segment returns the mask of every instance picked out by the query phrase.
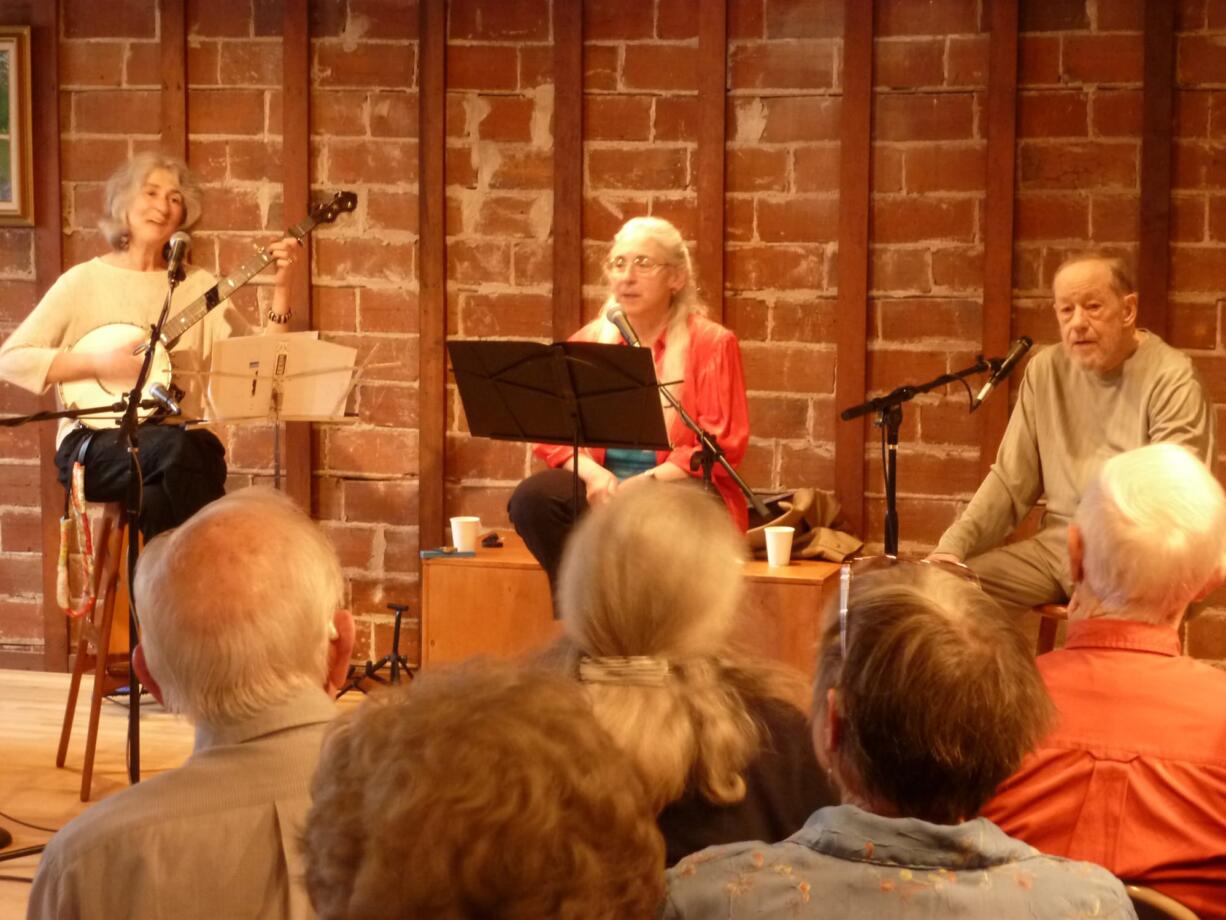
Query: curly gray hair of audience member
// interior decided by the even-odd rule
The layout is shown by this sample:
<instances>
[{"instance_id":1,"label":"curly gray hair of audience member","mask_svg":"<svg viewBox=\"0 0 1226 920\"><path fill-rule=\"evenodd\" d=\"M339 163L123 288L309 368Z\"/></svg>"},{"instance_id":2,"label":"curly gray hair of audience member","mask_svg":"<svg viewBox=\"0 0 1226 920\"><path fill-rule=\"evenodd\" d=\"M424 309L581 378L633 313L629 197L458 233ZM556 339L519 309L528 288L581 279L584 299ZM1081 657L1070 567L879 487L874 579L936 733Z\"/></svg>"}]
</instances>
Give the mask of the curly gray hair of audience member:
<instances>
[{"instance_id":1,"label":"curly gray hair of audience member","mask_svg":"<svg viewBox=\"0 0 1226 920\"><path fill-rule=\"evenodd\" d=\"M586 662L630 657L657 669L656 675L584 680L597 720L637 764L658 809L682 796L691 780L706 799L719 804L742 801L747 790L743 772L760 747L762 730L747 710L747 700L769 696L797 703L805 694L801 679L774 666L739 655L729 642L742 604L745 541L732 523L722 502L692 483L645 483L620 491L613 501L590 512L571 535L561 565L556 596L566 636L546 658L578 678Z\"/></svg>"},{"instance_id":2,"label":"curly gray hair of audience member","mask_svg":"<svg viewBox=\"0 0 1226 920\"><path fill-rule=\"evenodd\" d=\"M329 731L313 783L313 803L303 835L308 893L321 920L382 916L427 920L474 918L589 920L653 918L664 896L664 849L653 810L632 765L594 721L580 688L561 675L481 659L421 674L409 687L381 692L341 717Z\"/></svg>"},{"instance_id":3,"label":"curly gray hair of audience member","mask_svg":"<svg viewBox=\"0 0 1226 920\"><path fill-rule=\"evenodd\" d=\"M887 805L892 814L948 825L972 818L1045 734L1054 719L1054 709L1022 632L978 586L932 566L909 564L869 572L851 579L847 621L848 645L845 661L841 655L837 603L828 604L814 697L815 737L820 740L827 727L828 695L832 688L842 734L827 765L840 789L859 800Z\"/></svg>"},{"instance_id":4,"label":"curly gray hair of audience member","mask_svg":"<svg viewBox=\"0 0 1226 920\"><path fill-rule=\"evenodd\" d=\"M1084 493L1073 519L1083 544L1082 579L1101 605L1104 615L1164 622L1180 616L1186 608L1221 571L1226 553L1226 493L1208 468L1184 446L1159 442L1109 458Z\"/></svg>"},{"instance_id":5,"label":"curly gray hair of audience member","mask_svg":"<svg viewBox=\"0 0 1226 920\"><path fill-rule=\"evenodd\" d=\"M153 539L141 553L133 590L142 622L141 642L149 670L159 683L168 708L209 726L233 724L286 700L303 688L324 686L333 614L343 605L344 582L337 554L324 532L288 496L266 487L237 490L205 506L184 524Z\"/></svg>"},{"instance_id":6,"label":"curly gray hair of audience member","mask_svg":"<svg viewBox=\"0 0 1226 920\"><path fill-rule=\"evenodd\" d=\"M174 175L178 180L184 205L184 218L178 229L189 229L199 218L202 210L200 184L198 178L182 159L159 151L147 150L136 154L116 169L106 181L104 203L104 216L99 219L98 225L110 247L117 251L127 248L130 235L127 214L133 198L137 195L152 172L161 168Z\"/></svg>"}]
</instances>

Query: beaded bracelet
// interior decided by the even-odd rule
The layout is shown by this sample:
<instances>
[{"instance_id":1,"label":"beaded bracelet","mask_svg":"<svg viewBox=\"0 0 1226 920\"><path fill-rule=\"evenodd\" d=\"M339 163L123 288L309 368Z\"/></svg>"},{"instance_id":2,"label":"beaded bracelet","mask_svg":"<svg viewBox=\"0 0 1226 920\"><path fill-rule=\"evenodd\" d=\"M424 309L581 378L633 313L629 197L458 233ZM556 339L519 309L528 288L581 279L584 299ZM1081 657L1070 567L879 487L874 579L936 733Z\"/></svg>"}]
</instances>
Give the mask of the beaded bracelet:
<instances>
[{"instance_id":1,"label":"beaded bracelet","mask_svg":"<svg viewBox=\"0 0 1226 920\"><path fill-rule=\"evenodd\" d=\"M277 313L270 309L269 308L266 315L268 320L273 323L280 325L288 324L293 316L292 311L282 314Z\"/></svg>"}]
</instances>

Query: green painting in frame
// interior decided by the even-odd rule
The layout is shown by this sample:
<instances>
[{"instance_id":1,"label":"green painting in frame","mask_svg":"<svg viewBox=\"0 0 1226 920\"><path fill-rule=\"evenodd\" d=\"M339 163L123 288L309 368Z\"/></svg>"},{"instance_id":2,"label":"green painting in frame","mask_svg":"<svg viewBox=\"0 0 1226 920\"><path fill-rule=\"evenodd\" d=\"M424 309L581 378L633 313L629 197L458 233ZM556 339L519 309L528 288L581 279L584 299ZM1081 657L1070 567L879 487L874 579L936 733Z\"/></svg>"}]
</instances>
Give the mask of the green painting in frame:
<instances>
[{"instance_id":1,"label":"green painting in frame","mask_svg":"<svg viewBox=\"0 0 1226 920\"><path fill-rule=\"evenodd\" d=\"M30 226L34 224L31 101L30 28L22 26L0 26L0 225Z\"/></svg>"}]
</instances>

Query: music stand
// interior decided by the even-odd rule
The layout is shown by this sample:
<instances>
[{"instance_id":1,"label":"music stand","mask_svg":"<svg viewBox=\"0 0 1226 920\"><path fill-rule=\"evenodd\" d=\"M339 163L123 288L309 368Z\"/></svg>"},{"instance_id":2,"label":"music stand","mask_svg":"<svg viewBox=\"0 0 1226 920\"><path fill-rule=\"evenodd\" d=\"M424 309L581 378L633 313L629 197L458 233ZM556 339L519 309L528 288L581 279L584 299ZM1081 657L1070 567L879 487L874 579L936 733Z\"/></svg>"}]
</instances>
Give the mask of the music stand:
<instances>
[{"instance_id":1,"label":"music stand","mask_svg":"<svg viewBox=\"0 0 1226 920\"><path fill-rule=\"evenodd\" d=\"M494 439L571 445L577 458L581 447L606 447L660 451L670 449L651 351L608 344L569 342L549 344L520 341L452 341L447 346L460 396L472 435ZM579 507L578 461L572 461L574 513L577 519Z\"/></svg>"}]
</instances>

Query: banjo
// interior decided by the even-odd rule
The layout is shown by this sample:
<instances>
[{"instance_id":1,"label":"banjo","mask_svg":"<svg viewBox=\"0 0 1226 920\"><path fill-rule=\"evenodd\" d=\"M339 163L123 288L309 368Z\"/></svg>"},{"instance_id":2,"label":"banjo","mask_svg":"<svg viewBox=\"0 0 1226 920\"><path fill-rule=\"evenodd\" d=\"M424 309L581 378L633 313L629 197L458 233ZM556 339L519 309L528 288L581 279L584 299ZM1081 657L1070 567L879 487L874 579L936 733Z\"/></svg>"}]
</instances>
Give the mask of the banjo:
<instances>
[{"instance_id":1,"label":"banjo","mask_svg":"<svg viewBox=\"0 0 1226 920\"><path fill-rule=\"evenodd\" d=\"M169 388L171 382L172 366L169 351L182 335L273 261L274 257L264 248L258 247L253 255L193 302L169 318L163 326L150 367L149 377L142 393L142 402L152 402L151 388L156 384ZM65 407L73 409L112 404L131 387L130 381L110 379L81 379L57 384L60 401ZM88 331L68 350L88 354L111 351L133 339L133 329L148 334L148 328L122 322L105 324ZM340 191L327 202L313 205L307 217L289 229L285 234L301 241L320 224L334 222L342 212L351 212L356 208L357 196L354 192ZM122 411L79 418L79 422L91 428L108 428L120 423ZM141 408L137 412L141 420L149 417L155 409ZM143 344L136 352L145 350Z\"/></svg>"}]
</instances>

